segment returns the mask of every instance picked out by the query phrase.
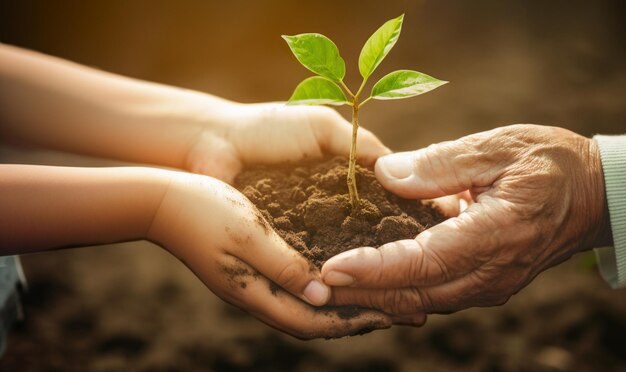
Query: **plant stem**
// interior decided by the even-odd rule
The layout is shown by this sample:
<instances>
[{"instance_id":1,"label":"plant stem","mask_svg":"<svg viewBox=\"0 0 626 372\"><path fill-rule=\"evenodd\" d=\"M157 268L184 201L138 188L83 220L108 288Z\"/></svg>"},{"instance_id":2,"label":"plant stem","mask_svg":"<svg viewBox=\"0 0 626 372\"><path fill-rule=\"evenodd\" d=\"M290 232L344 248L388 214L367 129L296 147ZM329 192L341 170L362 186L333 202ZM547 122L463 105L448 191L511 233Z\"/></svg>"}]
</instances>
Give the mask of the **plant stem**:
<instances>
[{"instance_id":1,"label":"plant stem","mask_svg":"<svg viewBox=\"0 0 626 372\"><path fill-rule=\"evenodd\" d=\"M370 97L369 97L361 102L359 106L361 107L362 106L372 99L371 95Z\"/></svg>"},{"instance_id":2,"label":"plant stem","mask_svg":"<svg viewBox=\"0 0 626 372\"><path fill-rule=\"evenodd\" d=\"M358 127L359 129L358 118L359 107L358 98L355 98L352 107L352 139L349 157L349 161L347 181L350 199L350 204L351 204L353 214L359 207L359 200L356 182L356 165L357 143Z\"/></svg>"},{"instance_id":3,"label":"plant stem","mask_svg":"<svg viewBox=\"0 0 626 372\"><path fill-rule=\"evenodd\" d=\"M367 81L367 78L364 78L362 82L362 83L357 91L357 92L354 96L355 103L357 103L359 97L364 88Z\"/></svg>"},{"instance_id":4,"label":"plant stem","mask_svg":"<svg viewBox=\"0 0 626 372\"><path fill-rule=\"evenodd\" d=\"M344 89L348 92L352 99L353 97L353 100L355 96L352 92L345 84L341 79L339 82Z\"/></svg>"}]
</instances>

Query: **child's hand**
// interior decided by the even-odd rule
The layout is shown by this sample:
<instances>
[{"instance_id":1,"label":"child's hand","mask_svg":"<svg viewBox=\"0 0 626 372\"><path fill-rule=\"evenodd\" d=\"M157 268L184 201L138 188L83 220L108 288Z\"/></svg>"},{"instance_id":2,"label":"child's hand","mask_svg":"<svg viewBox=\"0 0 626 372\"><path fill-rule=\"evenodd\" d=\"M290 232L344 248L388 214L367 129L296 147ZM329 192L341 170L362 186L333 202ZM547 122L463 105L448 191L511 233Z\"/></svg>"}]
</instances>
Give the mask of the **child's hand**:
<instances>
[{"instance_id":1,"label":"child's hand","mask_svg":"<svg viewBox=\"0 0 626 372\"><path fill-rule=\"evenodd\" d=\"M339 337L365 330L388 327L391 323L386 316L373 311L348 319L343 319L331 311L309 306L326 304L330 296L329 288L321 284L319 271L311 268L305 259L285 243L265 222L253 205L239 192L221 181L201 175L139 167L89 168L0 164L0 254L17 254L44 250L147 239L164 247L186 264L212 291L225 300L242 308L270 325L300 338Z\"/></svg>"},{"instance_id":2,"label":"child's hand","mask_svg":"<svg viewBox=\"0 0 626 372\"><path fill-rule=\"evenodd\" d=\"M167 248L190 268L212 291L226 301L245 310L271 326L303 339L319 337L339 337L373 329L390 327L391 322L385 315L371 311L350 319L342 319L332 311L315 308L306 303L318 306L326 303L330 296L330 289L320 282L318 270L310 266L306 260L283 241L263 218L255 207L240 193L223 182L204 176L179 173L175 173L149 229L147 238Z\"/></svg>"},{"instance_id":3,"label":"child's hand","mask_svg":"<svg viewBox=\"0 0 626 372\"><path fill-rule=\"evenodd\" d=\"M203 129L190 144L184 167L193 172L212 176L230 183L245 164L266 164L297 161L306 158L322 157L323 153L348 156L351 142L352 126L335 111L326 107L290 106L280 103L240 104L227 102L219 113L213 113L214 119L217 115L221 120L214 120ZM390 152L373 134L365 129L360 128L358 138L359 161L366 164L373 164L377 158Z\"/></svg>"}]
</instances>

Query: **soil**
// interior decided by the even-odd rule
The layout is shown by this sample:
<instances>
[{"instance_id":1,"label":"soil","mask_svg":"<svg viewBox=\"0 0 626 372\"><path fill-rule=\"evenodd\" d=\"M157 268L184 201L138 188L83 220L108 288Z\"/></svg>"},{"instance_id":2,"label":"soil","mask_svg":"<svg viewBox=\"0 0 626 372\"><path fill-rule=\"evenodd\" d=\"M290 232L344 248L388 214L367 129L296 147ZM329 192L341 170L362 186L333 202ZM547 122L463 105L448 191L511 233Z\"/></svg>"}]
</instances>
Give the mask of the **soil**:
<instances>
[{"instance_id":1,"label":"soil","mask_svg":"<svg viewBox=\"0 0 626 372\"><path fill-rule=\"evenodd\" d=\"M372 169L357 165L357 182L360 200L358 210L351 207L346 183L347 169L347 158L334 157L321 160L275 166L263 166L244 170L237 178L235 184L259 209L263 216L285 241L301 253L319 269L329 258L349 249L365 246L377 247L392 241L413 238L423 230L444 220L443 214L431 203L424 203L403 199L386 191L376 179Z\"/></svg>"}]
</instances>

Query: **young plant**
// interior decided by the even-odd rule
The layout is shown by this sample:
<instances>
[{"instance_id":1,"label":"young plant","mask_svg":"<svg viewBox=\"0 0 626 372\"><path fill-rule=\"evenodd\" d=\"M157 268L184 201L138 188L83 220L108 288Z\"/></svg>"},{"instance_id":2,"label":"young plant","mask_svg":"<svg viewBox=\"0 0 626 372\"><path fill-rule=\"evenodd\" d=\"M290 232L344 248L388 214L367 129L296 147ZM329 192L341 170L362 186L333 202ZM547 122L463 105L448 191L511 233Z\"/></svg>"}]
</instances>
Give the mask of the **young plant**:
<instances>
[{"instance_id":1,"label":"young plant","mask_svg":"<svg viewBox=\"0 0 626 372\"><path fill-rule=\"evenodd\" d=\"M308 33L291 36L283 36L294 55L302 65L317 75L306 79L298 85L287 104L322 105L348 105L352 107L352 140L349 158L347 179L350 201L353 211L358 210L359 202L356 180L357 139L359 124L359 109L372 99L387 100L407 98L425 93L447 83L422 73L410 70L398 70L388 74L375 83L368 97L361 100L361 95L368 79L397 42L400 35L404 14L383 24L367 41L361 51L358 63L363 80L355 94L343 82L345 74L345 64L336 45L326 36L315 33ZM343 88L348 95L346 98Z\"/></svg>"}]
</instances>

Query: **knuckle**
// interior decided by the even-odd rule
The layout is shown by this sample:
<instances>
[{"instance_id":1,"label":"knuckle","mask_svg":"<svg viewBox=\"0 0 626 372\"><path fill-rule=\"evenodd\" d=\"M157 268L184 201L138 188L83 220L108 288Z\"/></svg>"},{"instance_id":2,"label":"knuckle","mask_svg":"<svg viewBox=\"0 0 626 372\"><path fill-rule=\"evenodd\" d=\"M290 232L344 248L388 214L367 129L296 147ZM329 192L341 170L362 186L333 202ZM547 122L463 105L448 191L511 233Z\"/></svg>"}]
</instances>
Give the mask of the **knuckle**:
<instances>
[{"instance_id":1,"label":"knuckle","mask_svg":"<svg viewBox=\"0 0 626 372\"><path fill-rule=\"evenodd\" d=\"M431 144L425 148L425 150L415 154L416 155L422 155L420 156L414 156L414 166L421 166L426 165L432 170L436 169L439 162L439 159L443 154L442 148L446 145L443 144Z\"/></svg>"},{"instance_id":2,"label":"knuckle","mask_svg":"<svg viewBox=\"0 0 626 372\"><path fill-rule=\"evenodd\" d=\"M412 157L413 164L413 168L420 173L425 175L429 175L437 172L438 169L441 169L442 145L440 144L431 144L424 149L411 153Z\"/></svg>"},{"instance_id":3,"label":"knuckle","mask_svg":"<svg viewBox=\"0 0 626 372\"><path fill-rule=\"evenodd\" d=\"M401 300L399 297L399 290L385 290L383 294L382 299L383 303L378 306L378 307L383 309L386 312L392 314L397 314L401 313L400 308Z\"/></svg>"},{"instance_id":4,"label":"knuckle","mask_svg":"<svg viewBox=\"0 0 626 372\"><path fill-rule=\"evenodd\" d=\"M439 282L447 282L451 280L452 276L444 259L437 251L433 250L422 250L422 264L421 272L422 270L421 278L440 278ZM432 272L431 267L436 267L436 272ZM427 265L425 262L432 263L432 265ZM428 280L427 283L431 283Z\"/></svg>"},{"instance_id":5,"label":"knuckle","mask_svg":"<svg viewBox=\"0 0 626 372\"><path fill-rule=\"evenodd\" d=\"M416 295L419 299L419 303L421 307L420 309L416 309L426 312L432 311L434 309L434 305L432 299L428 294L427 292L419 288L415 288Z\"/></svg>"},{"instance_id":6,"label":"knuckle","mask_svg":"<svg viewBox=\"0 0 626 372\"><path fill-rule=\"evenodd\" d=\"M275 278L276 283L285 288L288 289L296 290L298 285L303 277L302 273L306 272L302 264L298 262L291 262L279 270Z\"/></svg>"},{"instance_id":7,"label":"knuckle","mask_svg":"<svg viewBox=\"0 0 626 372\"><path fill-rule=\"evenodd\" d=\"M364 129L362 129L362 133L359 133L358 141L363 145L370 147L378 147L383 146L378 137L371 132L368 131Z\"/></svg>"},{"instance_id":8,"label":"knuckle","mask_svg":"<svg viewBox=\"0 0 626 372\"><path fill-rule=\"evenodd\" d=\"M404 314L413 313L417 310L421 310L422 304L419 290L413 288L409 289L403 289L385 290L383 297L383 303L381 307L385 312L392 314Z\"/></svg>"},{"instance_id":9,"label":"knuckle","mask_svg":"<svg viewBox=\"0 0 626 372\"><path fill-rule=\"evenodd\" d=\"M455 141L450 141L428 146L422 155L422 159L420 159L420 164L415 166L424 167L430 173L441 173L441 170L445 169L445 177L441 176L433 177L432 181L440 190L443 194L447 194L455 192L456 188L450 185L471 187L472 181L464 170L476 166L476 156L474 152L468 150L468 146L461 140Z\"/></svg>"},{"instance_id":10,"label":"knuckle","mask_svg":"<svg viewBox=\"0 0 626 372\"><path fill-rule=\"evenodd\" d=\"M379 283L388 283L392 282L399 286L411 286L424 281L423 270L424 264L421 246L413 239L405 239L384 244L377 249L372 249L373 253L377 255L378 264L368 273L364 274L365 278L368 282ZM400 261L395 257L399 255L404 258Z\"/></svg>"},{"instance_id":11,"label":"knuckle","mask_svg":"<svg viewBox=\"0 0 626 372\"><path fill-rule=\"evenodd\" d=\"M336 146L340 142L335 142L339 139L342 139L350 133L346 128L350 128L350 124L337 112L329 107L319 107L307 107L312 110L308 116L308 125L318 142L327 150ZM344 142L340 141L341 145L343 146Z\"/></svg>"},{"instance_id":12,"label":"knuckle","mask_svg":"<svg viewBox=\"0 0 626 372\"><path fill-rule=\"evenodd\" d=\"M428 278L427 272L425 269L425 254L422 245L418 243L416 252L410 256L409 261L409 272L411 276L411 283L409 284L427 283L429 279Z\"/></svg>"},{"instance_id":13,"label":"knuckle","mask_svg":"<svg viewBox=\"0 0 626 372\"><path fill-rule=\"evenodd\" d=\"M424 157L425 156L435 156L441 153L441 150L446 146L448 142L441 142L439 143L434 143L427 146L425 148L423 152Z\"/></svg>"},{"instance_id":14,"label":"knuckle","mask_svg":"<svg viewBox=\"0 0 626 372\"><path fill-rule=\"evenodd\" d=\"M326 127L325 129L330 130L337 126L343 125L346 123L343 118L338 112L331 108L323 106L318 106L314 107L309 107L317 120L312 120L313 123L318 123Z\"/></svg>"}]
</instances>

